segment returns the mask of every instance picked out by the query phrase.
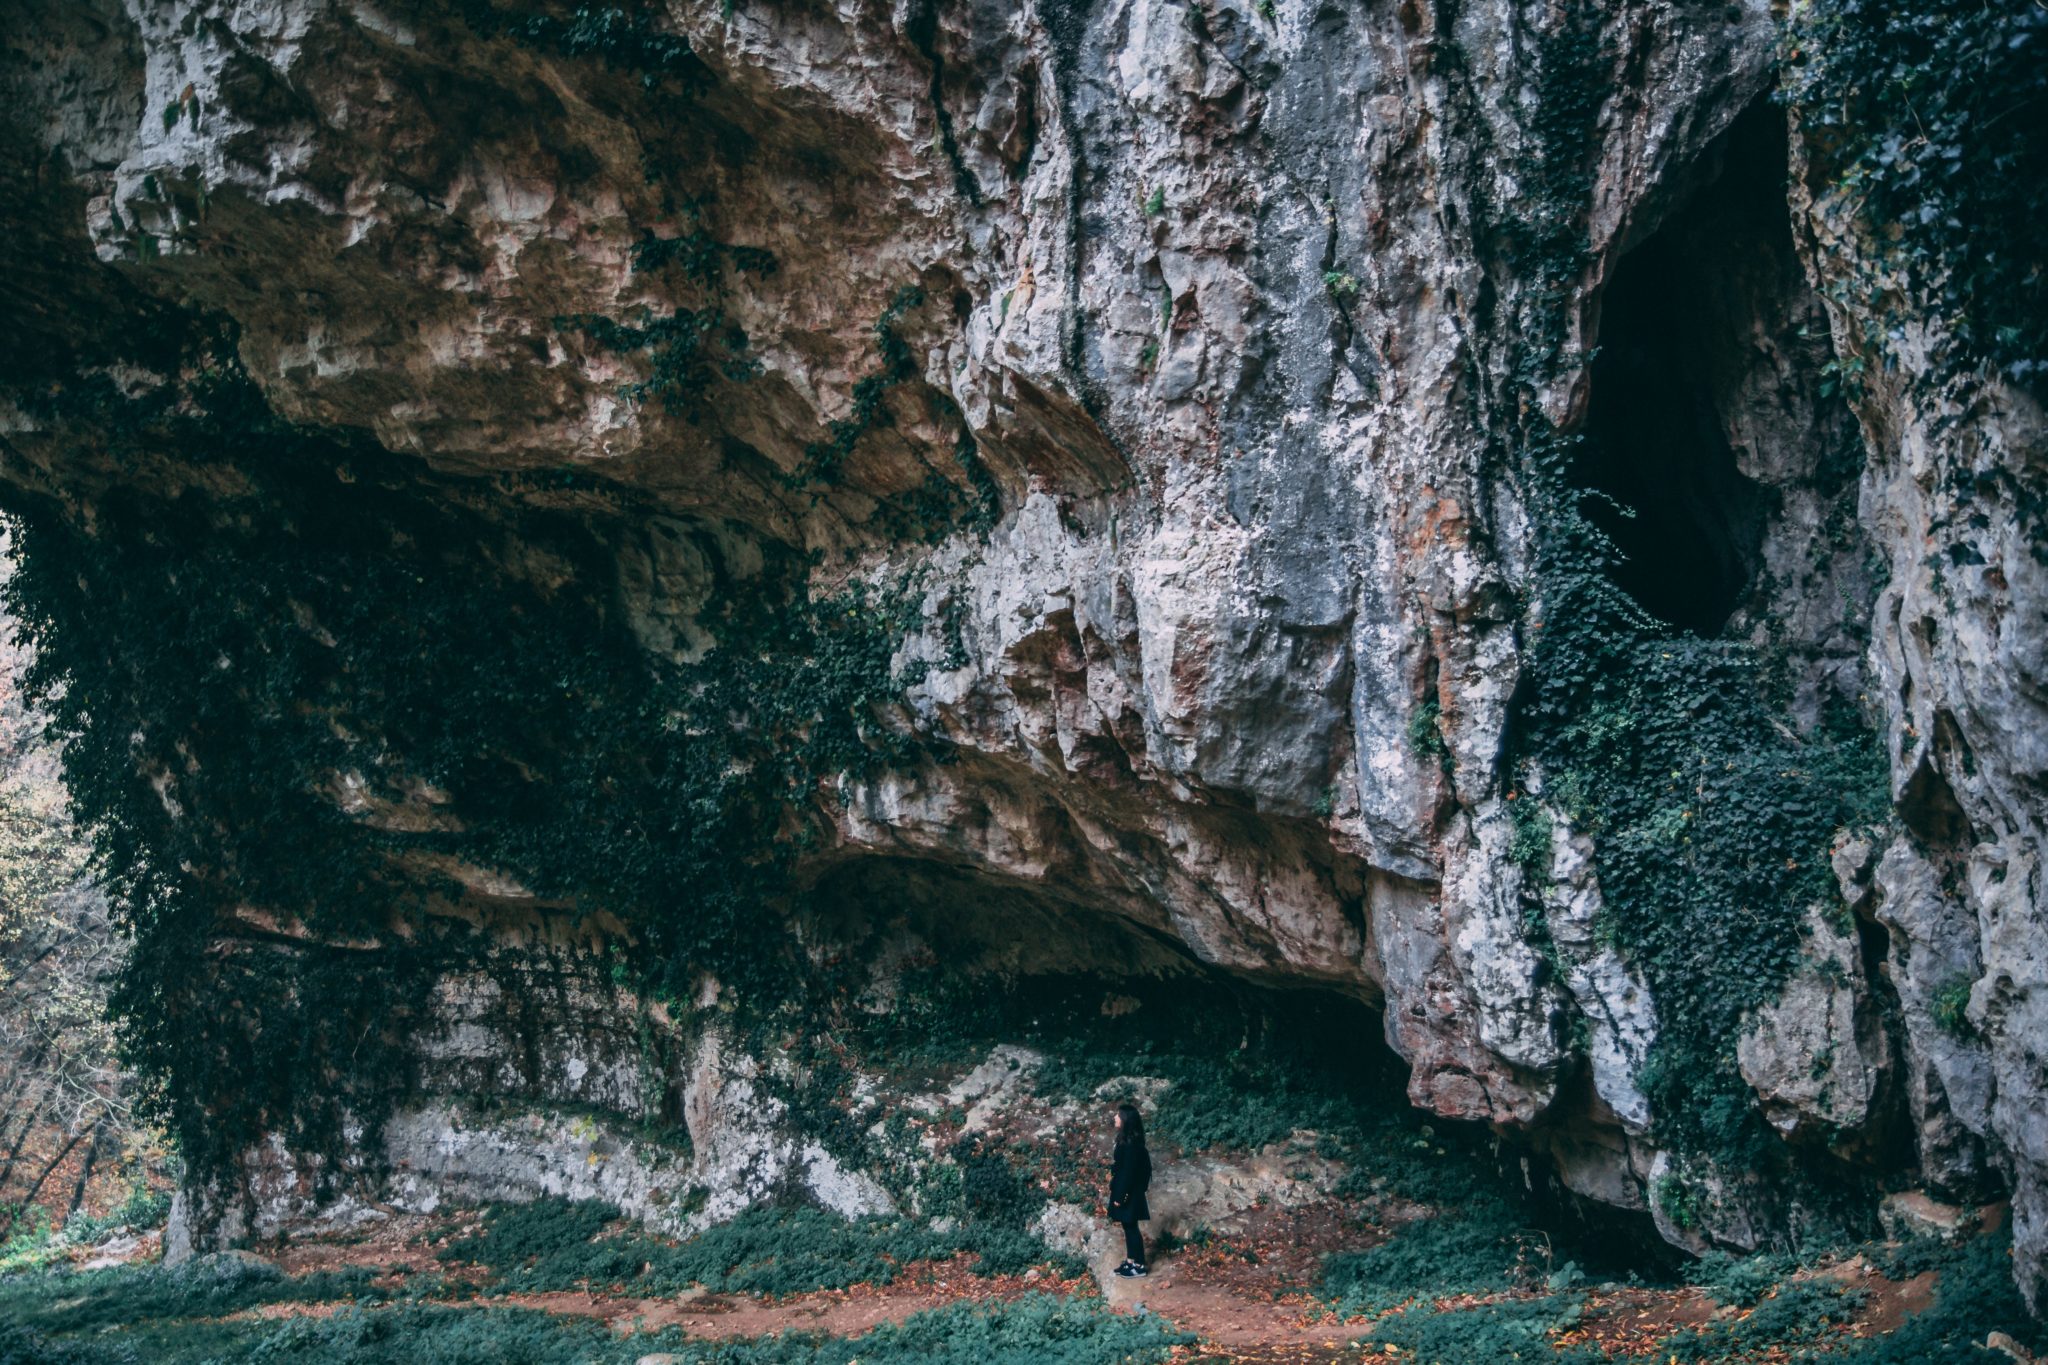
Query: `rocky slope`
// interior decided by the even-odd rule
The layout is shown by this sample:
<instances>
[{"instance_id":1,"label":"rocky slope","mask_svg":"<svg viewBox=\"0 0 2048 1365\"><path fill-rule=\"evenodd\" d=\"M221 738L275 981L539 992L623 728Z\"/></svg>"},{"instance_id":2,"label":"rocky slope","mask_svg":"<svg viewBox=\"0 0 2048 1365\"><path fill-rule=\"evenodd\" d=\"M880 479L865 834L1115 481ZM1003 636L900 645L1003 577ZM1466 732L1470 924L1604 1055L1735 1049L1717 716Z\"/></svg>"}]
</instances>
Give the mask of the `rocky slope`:
<instances>
[{"instance_id":1,"label":"rocky slope","mask_svg":"<svg viewBox=\"0 0 2048 1365\"><path fill-rule=\"evenodd\" d=\"M1543 7L1399 3L677 4L641 8L220 0L8 7L3 486L24 530L16 600L70 691L71 777L126 873L147 974L125 997L198 1163L182 1236L210 1240L409 1189L461 1165L448 1097L494 1095L688 1127L687 1169L715 1214L796 1177L827 1203L862 1204L865 1176L751 1099L776 1061L729 1013L762 1001L733 951L796 931L809 971L851 970L867 1008L888 1009L916 972L1226 977L1341 992L1376 1007L1416 1106L1501 1127L1578 1195L1650 1214L1674 1242L1753 1246L1812 1224L1837 1190L1921 1186L1959 1200L2011 1188L2028 1291L2048 1250L2038 560L2028 537L2043 448L2040 407L2010 384L1930 385L1876 363L1844 402L1843 368L1873 344L1863 278L1876 250L1800 120L1772 100L1781 35L1765 4ZM536 1189L574 1143L537 1118L476 1139Z\"/></svg>"}]
</instances>

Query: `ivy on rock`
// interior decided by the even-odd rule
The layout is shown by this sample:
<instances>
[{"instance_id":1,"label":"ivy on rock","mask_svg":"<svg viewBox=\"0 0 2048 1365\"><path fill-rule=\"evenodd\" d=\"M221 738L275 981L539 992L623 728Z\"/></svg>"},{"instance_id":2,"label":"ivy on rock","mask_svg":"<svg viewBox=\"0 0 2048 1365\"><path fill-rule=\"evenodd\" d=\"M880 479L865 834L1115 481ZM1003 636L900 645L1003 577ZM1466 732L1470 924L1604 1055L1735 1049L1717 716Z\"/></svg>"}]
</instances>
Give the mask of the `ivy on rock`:
<instances>
[{"instance_id":1,"label":"ivy on rock","mask_svg":"<svg viewBox=\"0 0 2048 1365\"><path fill-rule=\"evenodd\" d=\"M1588 492L1573 481L1577 434L1546 419L1543 392L1586 358L1568 348L1566 324L1592 263L1587 224L1596 181L1590 155L1603 144L1600 115L1618 57L1603 41L1596 11L1567 10L1538 48L1532 141L1512 204L1474 199L1474 236L1488 267L1520 296L1514 316L1497 317L1509 382L1481 398L1480 422L1497 437L1496 466L1519 490L1536 532L1522 644L1524 665L1511 719L1509 763L1574 830L1591 834L1604 908L1601 929L1646 974L1658 1007L1659 1031L1642 1083L1652 1102L1657 1142L1681 1154L1723 1159L1753 1169L1777 1165L1776 1145L1735 1065L1734 1046L1747 1011L1773 998L1798 959L1809 906L1834 896L1827 855L1839 829L1883 818L1886 801L1884 758L1854 700L1839 697L1820 725L1797 725L1791 707L1794 661L1775 648L1677 631L1648 614L1616 584L1617 547L1587 513ZM1547 872L1550 819L1527 791L1517 793L1513 855L1534 885ZM1488 115L1474 103L1462 112L1480 156L1492 145Z\"/></svg>"},{"instance_id":2,"label":"ivy on rock","mask_svg":"<svg viewBox=\"0 0 2048 1365\"><path fill-rule=\"evenodd\" d=\"M770 910L811 827L808 812L826 778L916 760L928 747L883 717L907 681L891 665L917 600L871 586L814 596L802 557L765 546L759 567L709 556L718 581L698 624L717 642L697 663L667 663L641 648L618 598L615 541L634 521L505 505L485 484L426 481L364 439L277 422L224 348L193 340L175 398L105 403L88 389L51 398L48 416L91 425L112 449L200 458L218 474L164 497L110 488L81 520L53 501L23 499L8 601L36 655L29 683L62 738L69 785L135 945L113 994L127 1047L198 1175L212 1174L259 1133L286 1132L314 1151L338 1152L344 1115L368 1122L406 1081L403 1028L435 975L481 955L483 937L444 917L403 913L461 897L463 867L486 869L571 912L609 910L630 925L632 984L655 995L685 997L703 971L743 984L769 981L789 967L788 939ZM552 566L542 582L511 567L538 557Z\"/></svg>"},{"instance_id":3,"label":"ivy on rock","mask_svg":"<svg viewBox=\"0 0 2048 1365\"><path fill-rule=\"evenodd\" d=\"M612 70L636 73L645 92L658 92L673 78L683 96L694 94L710 81L710 70L681 35L666 32L655 23L660 7L643 3L630 8L612 5L579 5L565 17L543 12L520 12L486 0L461 0L455 10L474 34L487 38L503 37L528 48L571 59L596 59Z\"/></svg>"},{"instance_id":4,"label":"ivy on rock","mask_svg":"<svg viewBox=\"0 0 2048 1365\"><path fill-rule=\"evenodd\" d=\"M1904 6L1877 0L1811 0L1793 8L1785 33L1784 94L1821 176L1844 192L1873 236L1875 251L1909 296L1904 307L1885 304L1892 281L1863 279L1879 327L1896 328L1909 312L1937 319L1935 379L1982 367L2038 390L2048 387L2048 11L2030 0L1946 0Z\"/></svg>"}]
</instances>

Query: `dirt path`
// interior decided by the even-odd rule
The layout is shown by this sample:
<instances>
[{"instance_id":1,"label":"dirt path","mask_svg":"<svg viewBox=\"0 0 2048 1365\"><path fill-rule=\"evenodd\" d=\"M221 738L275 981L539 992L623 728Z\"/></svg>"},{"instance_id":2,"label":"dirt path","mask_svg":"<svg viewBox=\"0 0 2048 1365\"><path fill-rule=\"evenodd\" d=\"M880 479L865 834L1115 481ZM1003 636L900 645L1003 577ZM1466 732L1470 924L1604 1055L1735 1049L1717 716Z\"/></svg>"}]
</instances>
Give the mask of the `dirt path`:
<instances>
[{"instance_id":1,"label":"dirt path","mask_svg":"<svg viewBox=\"0 0 2048 1365\"><path fill-rule=\"evenodd\" d=\"M525 1307L560 1315L597 1318L621 1334L674 1327L692 1337L709 1340L751 1338L791 1332L856 1335L922 1311L965 1301L1007 1301L1033 1292L1093 1296L1104 1292L1092 1276L1063 1279L1039 1273L989 1277L974 1275L967 1259L913 1266L893 1282L769 1299L691 1291L663 1298L575 1291L511 1293L468 1304L478 1307ZM1258 1282L1269 1275L1245 1275L1234 1253L1190 1248L1179 1254L1156 1258L1151 1276L1127 1280L1105 1275L1108 1304L1119 1311L1154 1314L1200 1337L1204 1347L1183 1357L1190 1361L1294 1362L1356 1360L1348 1341L1359 1332L1322 1317L1313 1301L1298 1293L1280 1295ZM418 1242L426 1221L402 1220L365 1240L348 1243L312 1241L289 1245L277 1259L293 1275L353 1268L387 1270L394 1286L410 1275L450 1270ZM323 1316L347 1307L340 1302L270 1304L250 1312L264 1318Z\"/></svg>"},{"instance_id":2,"label":"dirt path","mask_svg":"<svg viewBox=\"0 0 2048 1365\"><path fill-rule=\"evenodd\" d=\"M1034 1289L1069 1293L1086 1287L1077 1282L1052 1282L1048 1285L1002 1285L995 1291L966 1292L944 1281L917 1285L898 1284L870 1291L823 1291L775 1301L689 1292L668 1297L643 1297L575 1291L525 1292L449 1302L450 1309L528 1308L560 1316L596 1318L621 1335L675 1328L692 1337L706 1340L747 1339L793 1332L856 1336L884 1322L900 1321L917 1312L965 1300L1002 1302ZM275 1302L250 1311L249 1316L267 1319L329 1315L349 1307L345 1302Z\"/></svg>"},{"instance_id":3,"label":"dirt path","mask_svg":"<svg viewBox=\"0 0 2048 1365\"><path fill-rule=\"evenodd\" d=\"M1092 1280L973 1276L963 1267L941 1269L910 1275L890 1285L815 1292L773 1300L692 1292L664 1298L572 1291L516 1293L451 1303L451 1310L487 1311L494 1306L528 1308L559 1315L599 1319L621 1335L672 1328L702 1340L749 1339L792 1332L856 1336L887 1322L899 1322L921 1311L963 1302L1009 1301L1032 1291L1094 1296L1100 1292ZM1358 1360L1362 1354L1348 1343L1361 1329L1314 1318L1311 1305L1250 1298L1223 1287L1190 1280L1167 1258L1143 1281L1117 1281L1107 1301L1119 1311L1155 1315L1200 1338L1202 1345L1179 1353L1179 1360L1267 1365ZM350 1306L339 1302L269 1304L248 1315L268 1319L332 1314ZM327 1268L338 1268L345 1261L324 1257Z\"/></svg>"},{"instance_id":4,"label":"dirt path","mask_svg":"<svg viewBox=\"0 0 2048 1365\"><path fill-rule=\"evenodd\" d=\"M1355 1325L1347 1335L1342 1324L1324 1316L1316 1303L1299 1294L1257 1297L1207 1276L1199 1257L1168 1257L1156 1258L1147 1277L1136 1279L1111 1279L1106 1301L1118 1311L1151 1313L1199 1335L1207 1345L1241 1352L1255 1348L1306 1348L1337 1350L1362 1329Z\"/></svg>"},{"instance_id":5,"label":"dirt path","mask_svg":"<svg viewBox=\"0 0 2048 1365\"><path fill-rule=\"evenodd\" d=\"M700 1340L750 1339L789 1333L855 1336L926 1310L964 1302L1001 1302L1035 1292L1103 1298L1115 1311L1153 1315L1200 1338L1173 1354L1178 1365L1357 1365L1389 1357L1352 1343L1371 1334L1368 1322L1333 1320L1300 1286L1327 1238L1314 1215L1277 1211L1247 1237L1156 1253L1150 1276L1123 1280L1108 1273L1115 1260L1108 1250L1095 1257L1095 1275L1062 1278L1039 1272L983 1278L972 1273L972 1257L906 1266L893 1282L767 1298L692 1290L659 1298L579 1291L525 1292L451 1301L449 1312L518 1307L601 1321L622 1337L669 1328ZM281 1268L292 1275L356 1268L376 1270L379 1286L398 1287L414 1276L432 1274L482 1284L483 1271L442 1262L429 1247L464 1219L404 1217L352 1239L316 1239L293 1243L275 1253ZM1572 1340L1603 1345L1616 1359L1643 1358L1670 1332L1726 1313L1697 1288L1618 1287L1592 1290ZM1854 1280L1872 1292L1855 1333L1888 1331L1931 1299L1931 1275L1896 1284L1872 1275L1860 1258L1823 1273ZM251 1317L323 1316L348 1308L345 1302L275 1303L248 1311Z\"/></svg>"}]
</instances>

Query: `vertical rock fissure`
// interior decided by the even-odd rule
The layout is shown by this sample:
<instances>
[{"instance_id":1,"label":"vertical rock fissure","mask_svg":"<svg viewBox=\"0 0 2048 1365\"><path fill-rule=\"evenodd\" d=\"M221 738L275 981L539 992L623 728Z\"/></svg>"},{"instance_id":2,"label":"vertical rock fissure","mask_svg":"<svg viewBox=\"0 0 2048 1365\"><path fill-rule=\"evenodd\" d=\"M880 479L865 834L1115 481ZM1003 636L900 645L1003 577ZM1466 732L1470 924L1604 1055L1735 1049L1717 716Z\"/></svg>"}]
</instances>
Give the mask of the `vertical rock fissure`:
<instances>
[{"instance_id":1,"label":"vertical rock fissure","mask_svg":"<svg viewBox=\"0 0 2048 1365\"><path fill-rule=\"evenodd\" d=\"M911 10L904 33L929 64L930 72L929 96L941 148L952 169L956 191L972 205L978 207L983 203L980 189L959 150L951 115L945 103L944 88L945 66L937 44L937 7L933 0L925 0Z\"/></svg>"}]
</instances>

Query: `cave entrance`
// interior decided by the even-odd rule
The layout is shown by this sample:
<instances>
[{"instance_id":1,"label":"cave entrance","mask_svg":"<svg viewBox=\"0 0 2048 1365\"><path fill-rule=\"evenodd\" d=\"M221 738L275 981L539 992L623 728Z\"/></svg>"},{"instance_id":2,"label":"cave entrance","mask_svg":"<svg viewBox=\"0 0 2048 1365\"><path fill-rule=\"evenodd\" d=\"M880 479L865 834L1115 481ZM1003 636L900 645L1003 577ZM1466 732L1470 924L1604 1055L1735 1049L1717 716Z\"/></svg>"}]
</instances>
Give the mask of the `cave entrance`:
<instances>
[{"instance_id":1,"label":"cave entrance","mask_svg":"<svg viewBox=\"0 0 2048 1365\"><path fill-rule=\"evenodd\" d=\"M1225 1161L1277 1150L1339 1163L1317 1195L1340 1207L1371 1189L1452 1224L1471 1219L1465 1233L1515 1256L1519 1230L1535 1225L1556 1239L1557 1259L1613 1272L1669 1269L1669 1256L1646 1216L1583 1201L1530 1158L1535 1149L1476 1122L1431 1115L1410 1104L1408 1064L1388 1046L1382 1008L1349 992L1312 984L1253 979L1199 963L1177 942L1105 907L1100 896L1063 897L1048 883L1016 883L924 859L869 854L824 867L809 890L803 938L817 961L834 964L857 1006L835 1036L873 1072L928 1071L934 1086L997 1057L1000 1044L1028 1049L1044 1059L1028 1088L1054 1104L1079 1103L1066 1122L1099 1128L1109 1103L1141 1097L1154 1142ZM1038 1128L1069 1147L1089 1132ZM1478 1229L1506 1215L1512 1224Z\"/></svg>"},{"instance_id":2,"label":"cave entrance","mask_svg":"<svg viewBox=\"0 0 2048 1365\"><path fill-rule=\"evenodd\" d=\"M1796 270L1786 198L1786 139L1782 112L1764 99L1741 115L1694 167L1657 229L1620 259L1600 300L1584 436L1572 473L1579 487L1604 496L1587 498L1588 513L1622 553L1611 576L1643 609L1676 628L1706 636L1719 634L1748 591L1758 567L1765 519L1776 500L1772 491L1742 474L1728 439L1742 380L1777 314L1787 268Z\"/></svg>"}]
</instances>

